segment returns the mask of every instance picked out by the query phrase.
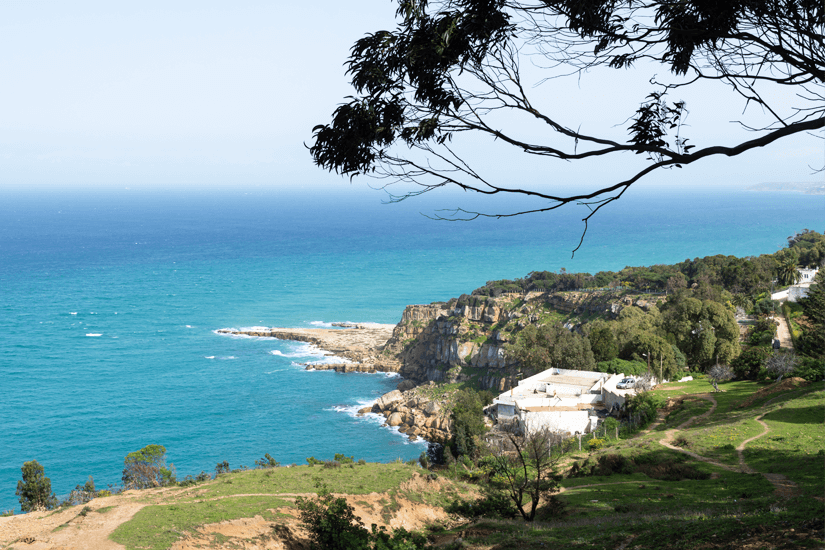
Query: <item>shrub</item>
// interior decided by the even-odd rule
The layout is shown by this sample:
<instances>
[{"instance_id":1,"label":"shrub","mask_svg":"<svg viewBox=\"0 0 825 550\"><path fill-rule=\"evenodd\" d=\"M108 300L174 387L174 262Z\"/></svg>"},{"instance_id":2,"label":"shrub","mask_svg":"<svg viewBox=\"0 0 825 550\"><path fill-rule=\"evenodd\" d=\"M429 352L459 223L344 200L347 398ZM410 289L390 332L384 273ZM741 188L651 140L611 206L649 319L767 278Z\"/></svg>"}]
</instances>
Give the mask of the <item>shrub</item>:
<instances>
[{"instance_id":1,"label":"shrub","mask_svg":"<svg viewBox=\"0 0 825 550\"><path fill-rule=\"evenodd\" d=\"M309 532L313 547L322 550L360 550L369 548L370 532L364 527L360 518L355 516L353 507L342 497L334 497L325 484L317 483L318 491L316 498L297 497L296 504L302 521Z\"/></svg>"},{"instance_id":2,"label":"shrub","mask_svg":"<svg viewBox=\"0 0 825 550\"><path fill-rule=\"evenodd\" d=\"M65 502L70 505L75 505L84 504L92 500L98 496L98 492L96 490L92 476L91 475L83 486L77 485L74 490L71 491Z\"/></svg>"},{"instance_id":3,"label":"shrub","mask_svg":"<svg viewBox=\"0 0 825 550\"><path fill-rule=\"evenodd\" d=\"M490 488L481 499L473 501L474 500L455 499L444 509L449 513L458 514L467 518L476 518L480 517L514 519L518 512L513 501L508 494L502 491L496 491Z\"/></svg>"},{"instance_id":4,"label":"shrub","mask_svg":"<svg viewBox=\"0 0 825 550\"><path fill-rule=\"evenodd\" d=\"M419 457L418 461L420 465L423 469L429 469L430 467L430 461L426 452L422 452Z\"/></svg>"},{"instance_id":5,"label":"shrub","mask_svg":"<svg viewBox=\"0 0 825 550\"><path fill-rule=\"evenodd\" d=\"M604 440L603 439L593 438L588 442L588 446L591 451L594 450L600 449L603 445L604 444Z\"/></svg>"},{"instance_id":6,"label":"shrub","mask_svg":"<svg viewBox=\"0 0 825 550\"><path fill-rule=\"evenodd\" d=\"M309 466L322 465L324 462L315 458L315 457L311 456L307 458L306 459L306 463L307 462Z\"/></svg>"},{"instance_id":7,"label":"shrub","mask_svg":"<svg viewBox=\"0 0 825 550\"><path fill-rule=\"evenodd\" d=\"M808 357L802 357L794 372L794 376L800 377L808 381L815 381L825 379L825 360Z\"/></svg>"},{"instance_id":8,"label":"shrub","mask_svg":"<svg viewBox=\"0 0 825 550\"><path fill-rule=\"evenodd\" d=\"M390 536L384 528L376 529L374 524L371 532L365 528L360 517L355 516L353 507L342 497L334 498L326 485L317 481L318 492L316 498L297 497L296 502L301 520L309 532L313 549L322 550L419 550L425 548L427 541L422 535L409 532L402 528L397 528Z\"/></svg>"},{"instance_id":9,"label":"shrub","mask_svg":"<svg viewBox=\"0 0 825 550\"><path fill-rule=\"evenodd\" d=\"M334 461L338 462L343 465L350 464L355 462L354 456L348 457L341 453L336 453L334 456Z\"/></svg>"},{"instance_id":10,"label":"shrub","mask_svg":"<svg viewBox=\"0 0 825 550\"><path fill-rule=\"evenodd\" d=\"M228 473L231 471L228 461L222 461L224 462L217 463L215 469L216 478L219 474Z\"/></svg>"},{"instance_id":11,"label":"shrub","mask_svg":"<svg viewBox=\"0 0 825 550\"><path fill-rule=\"evenodd\" d=\"M22 481L18 481L16 494L19 498L20 505L23 512L52 509L57 506L57 499L51 491L50 479L44 475L44 468L35 460L24 463L21 469L22 473Z\"/></svg>"},{"instance_id":12,"label":"shrub","mask_svg":"<svg viewBox=\"0 0 825 550\"><path fill-rule=\"evenodd\" d=\"M256 467L261 468L277 468L281 464L273 458L269 453L266 453L264 458L255 461Z\"/></svg>"},{"instance_id":13,"label":"shrub","mask_svg":"<svg viewBox=\"0 0 825 550\"><path fill-rule=\"evenodd\" d=\"M125 457L122 478L122 482L127 489L140 489L152 487L165 486L175 482L174 465L166 466L166 450L164 446L152 444L129 454Z\"/></svg>"}]
</instances>

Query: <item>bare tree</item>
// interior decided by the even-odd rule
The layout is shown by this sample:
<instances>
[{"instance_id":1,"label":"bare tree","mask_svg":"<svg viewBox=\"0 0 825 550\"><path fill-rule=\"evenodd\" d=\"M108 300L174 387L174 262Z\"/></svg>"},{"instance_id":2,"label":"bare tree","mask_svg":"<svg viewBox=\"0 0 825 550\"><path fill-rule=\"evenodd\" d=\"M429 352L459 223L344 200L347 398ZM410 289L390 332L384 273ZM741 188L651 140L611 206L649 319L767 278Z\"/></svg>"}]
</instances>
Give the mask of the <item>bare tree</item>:
<instances>
[{"instance_id":1,"label":"bare tree","mask_svg":"<svg viewBox=\"0 0 825 550\"><path fill-rule=\"evenodd\" d=\"M557 482L552 478L552 469L561 457L563 453L562 447L563 439L561 435L543 427L523 433L506 432L504 436L490 445L490 453L494 460L494 474L491 480L502 487L514 502L519 512L526 521L534 521L540 499L548 497L557 486ZM529 496L531 504L529 511L525 509L523 502L525 496Z\"/></svg>"},{"instance_id":2,"label":"bare tree","mask_svg":"<svg viewBox=\"0 0 825 550\"><path fill-rule=\"evenodd\" d=\"M732 379L734 376L733 370L727 365L720 365L718 364L711 367L707 372L707 376L710 380L716 392L719 392L718 383Z\"/></svg>"},{"instance_id":3,"label":"bare tree","mask_svg":"<svg viewBox=\"0 0 825 550\"><path fill-rule=\"evenodd\" d=\"M654 387L654 383L655 379L651 371L648 371L643 374L636 377L636 381L634 387L637 392L643 392L650 391Z\"/></svg>"},{"instance_id":4,"label":"bare tree","mask_svg":"<svg viewBox=\"0 0 825 550\"><path fill-rule=\"evenodd\" d=\"M795 353L789 351L787 352L775 352L766 362L766 369L769 374L778 376L776 381L779 382L783 377L792 373L798 363L798 358Z\"/></svg>"},{"instance_id":5,"label":"bare tree","mask_svg":"<svg viewBox=\"0 0 825 550\"><path fill-rule=\"evenodd\" d=\"M362 38L353 46L347 69L358 95L336 109L330 124L316 126L310 150L316 165L353 177L362 173L378 177L391 202L450 186L488 196L521 196L538 202L531 207L483 212L456 208L434 217L453 221L551 211L571 202L587 205L584 226L599 209L621 197L630 186L655 170L681 167L719 156L732 157L794 135L825 128L825 13L820 0L741 1L721 2L653 0L638 2L559 0L434 0L398 0L399 26L393 31L380 31ZM640 155L644 163L623 162L626 172L583 193L565 194L511 186L492 180L463 156L454 141L469 133L487 137L504 147L542 159L576 162ZM636 64L668 77L651 79L649 95L639 101L637 110L616 116L608 109L602 129L582 131L580 122L570 119L566 101L545 102L535 87L554 79L579 79L598 68L631 70ZM719 143L688 144L687 102L668 97L705 84L722 84L730 97L721 97L715 108L727 103L733 109L728 120L739 117L752 105L750 118L737 120L741 132L732 146ZM791 102L777 92L785 89L797 93ZM616 133L615 126L624 125L627 134Z\"/></svg>"}]
</instances>

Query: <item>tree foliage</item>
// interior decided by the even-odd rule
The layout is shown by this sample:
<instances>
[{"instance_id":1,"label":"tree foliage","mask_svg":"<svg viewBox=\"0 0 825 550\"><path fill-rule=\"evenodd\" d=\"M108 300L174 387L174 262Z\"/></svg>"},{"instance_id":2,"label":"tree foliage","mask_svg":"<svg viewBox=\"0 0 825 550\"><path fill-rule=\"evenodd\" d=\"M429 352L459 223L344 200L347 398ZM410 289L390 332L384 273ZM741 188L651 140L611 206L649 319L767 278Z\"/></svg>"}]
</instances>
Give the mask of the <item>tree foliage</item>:
<instances>
[{"instance_id":1,"label":"tree foliage","mask_svg":"<svg viewBox=\"0 0 825 550\"><path fill-rule=\"evenodd\" d=\"M595 362L588 338L572 332L560 325L549 324L538 327L534 325L526 326L519 334L515 343L508 348L508 355L517 362L526 373L536 373L551 368L556 368L578 370L595 370Z\"/></svg>"},{"instance_id":2,"label":"tree foliage","mask_svg":"<svg viewBox=\"0 0 825 550\"><path fill-rule=\"evenodd\" d=\"M759 346L754 346L746 349L735 359L731 362L731 366L737 378L755 380L764 366L771 353L770 348Z\"/></svg>"},{"instance_id":3,"label":"tree foliage","mask_svg":"<svg viewBox=\"0 0 825 550\"><path fill-rule=\"evenodd\" d=\"M611 361L617 357L619 352L618 346L615 337L609 327L604 325L600 325L592 329L588 337L590 342L595 362L607 362Z\"/></svg>"},{"instance_id":4,"label":"tree foliage","mask_svg":"<svg viewBox=\"0 0 825 550\"><path fill-rule=\"evenodd\" d=\"M466 456L473 458L478 455L479 447L479 439L487 430L484 420L483 407L488 404L484 396L469 388L458 390L455 396L451 416L453 423L453 434L450 443L450 449L454 457Z\"/></svg>"},{"instance_id":5,"label":"tree foliage","mask_svg":"<svg viewBox=\"0 0 825 550\"><path fill-rule=\"evenodd\" d=\"M130 489L141 489L168 485L173 482L175 477L173 464L167 469L166 462L166 449L163 445L150 444L140 450L127 454L124 460L124 467L122 475L122 481L125 488Z\"/></svg>"},{"instance_id":6,"label":"tree foliage","mask_svg":"<svg viewBox=\"0 0 825 550\"><path fill-rule=\"evenodd\" d=\"M378 31L355 42L347 66L357 95L336 109L329 124L316 126L310 152L316 165L349 176L368 174L387 179L387 185L402 184L402 188L390 191L391 200L399 200L451 185L485 195L522 195L540 202L533 207L512 211L482 212L456 209L451 220L549 211L568 203L589 202L587 220L603 206L617 199L635 182L657 169L680 167L718 156L735 156L790 136L825 127L822 86L825 74L825 13L819 0L705 2L698 0L675 2L656 0L646 3L563 0L539 2L492 0L398 0L398 25L393 31ZM493 181L461 155L457 142L467 133L485 136L505 147L547 160L578 161L637 155L646 160L629 168L628 173L585 193L570 195L512 187ZM568 120L565 101L546 102L522 68L528 65L541 68L539 83L558 78L579 78L598 69L631 69L640 64L665 78L653 78L647 97L639 97L637 110L605 118L603 128L592 133L581 130L578 121ZM730 118L738 116L743 106L756 105L753 121L742 122L738 143L729 146L707 143L693 146L686 133L687 103L674 97L681 89L705 85L726 84L722 89L741 101ZM774 95L787 86L798 92L795 104L787 104ZM521 121L536 123L544 130L544 142L534 141L535 132ZM626 137L610 130L625 119Z\"/></svg>"},{"instance_id":7,"label":"tree foliage","mask_svg":"<svg viewBox=\"0 0 825 550\"><path fill-rule=\"evenodd\" d=\"M707 367L717 362L728 363L740 354L739 329L732 311L719 303L708 300L702 301L690 297L679 300L669 301L664 323L666 330L673 335L680 350L686 355L691 366Z\"/></svg>"},{"instance_id":8,"label":"tree foliage","mask_svg":"<svg viewBox=\"0 0 825 550\"><path fill-rule=\"evenodd\" d=\"M51 489L50 479L46 477L44 467L35 460L24 463L21 469L22 477L22 481L18 481L16 494L19 498L21 509L24 512L53 509L57 504L57 500Z\"/></svg>"},{"instance_id":9,"label":"tree foliage","mask_svg":"<svg viewBox=\"0 0 825 550\"><path fill-rule=\"evenodd\" d=\"M809 324L809 328L805 332L802 339L802 343L804 348L807 353L815 357L825 358L825 277L824 270L820 270L817 274L812 285L808 289L807 296L799 301L802 307Z\"/></svg>"}]
</instances>

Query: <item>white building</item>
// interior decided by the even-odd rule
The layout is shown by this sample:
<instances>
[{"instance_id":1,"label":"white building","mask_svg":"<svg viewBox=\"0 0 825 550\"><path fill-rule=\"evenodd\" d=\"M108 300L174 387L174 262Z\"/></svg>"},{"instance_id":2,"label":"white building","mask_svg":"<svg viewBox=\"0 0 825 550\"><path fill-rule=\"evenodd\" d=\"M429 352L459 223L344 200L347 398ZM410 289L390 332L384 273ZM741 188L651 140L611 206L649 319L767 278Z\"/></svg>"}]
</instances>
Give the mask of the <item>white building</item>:
<instances>
[{"instance_id":1,"label":"white building","mask_svg":"<svg viewBox=\"0 0 825 550\"><path fill-rule=\"evenodd\" d=\"M796 302L807 295L808 290L819 270L818 266L817 268L798 268L797 270L800 276L798 283L789 287L785 290L771 294L771 299L782 301Z\"/></svg>"},{"instance_id":2,"label":"white building","mask_svg":"<svg viewBox=\"0 0 825 550\"><path fill-rule=\"evenodd\" d=\"M605 413L615 405L620 407L624 402L627 394L633 394L635 390L618 390L615 385L624 378L623 374L612 375L605 373L554 368L542 372L519 382L517 386L502 394L493 401L498 420L516 420L524 431L528 432L541 427L548 427L552 430L572 434L594 431L598 424L599 412Z\"/></svg>"}]
</instances>

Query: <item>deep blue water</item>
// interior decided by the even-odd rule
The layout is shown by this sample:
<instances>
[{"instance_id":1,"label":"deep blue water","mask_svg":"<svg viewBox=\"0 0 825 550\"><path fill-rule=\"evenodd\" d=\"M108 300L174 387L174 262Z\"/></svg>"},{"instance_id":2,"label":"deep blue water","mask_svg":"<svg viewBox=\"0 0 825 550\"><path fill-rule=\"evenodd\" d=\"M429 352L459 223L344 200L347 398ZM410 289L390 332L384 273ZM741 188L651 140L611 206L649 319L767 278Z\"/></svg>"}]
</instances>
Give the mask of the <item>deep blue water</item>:
<instances>
[{"instance_id":1,"label":"deep blue water","mask_svg":"<svg viewBox=\"0 0 825 550\"><path fill-rule=\"evenodd\" d=\"M420 216L450 198L381 206L378 195L345 188L339 191L280 191L276 189L102 190L0 190L0 511L17 507L15 489L23 461L38 459L59 496L93 475L99 488L119 481L124 455L151 443L163 444L180 477L212 470L218 461L250 466L267 451L283 463L303 462L308 455L327 458L338 452L379 461L416 458L423 448L370 418L355 418L354 411L396 385L399 379L379 375L308 372L293 363L320 359L315 351L298 343L218 336L215 329L261 325L302 327L337 321L396 323L405 305L440 300L466 293L492 279L523 276L534 270L596 271L677 261L712 254L748 255L775 252L793 232L806 228L825 230L825 197L802 194L647 190L626 197L600 214L591 225L582 250L569 258L580 237L582 209L569 209L546 215L464 223L434 222Z\"/></svg>"}]
</instances>

